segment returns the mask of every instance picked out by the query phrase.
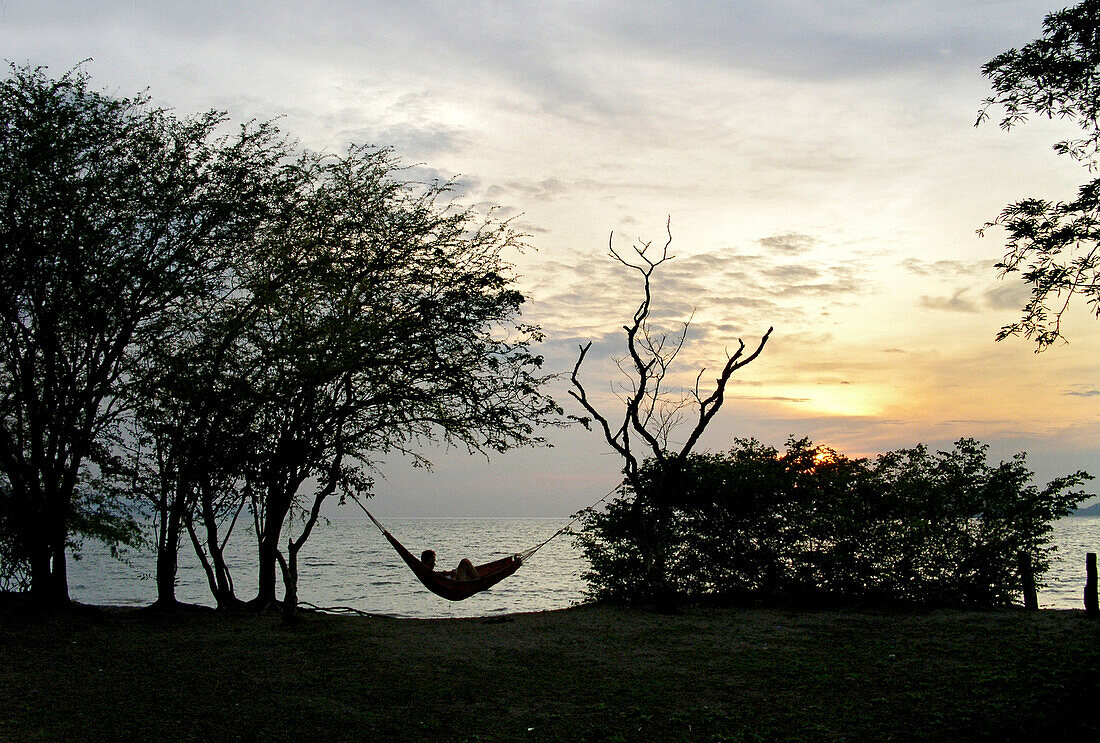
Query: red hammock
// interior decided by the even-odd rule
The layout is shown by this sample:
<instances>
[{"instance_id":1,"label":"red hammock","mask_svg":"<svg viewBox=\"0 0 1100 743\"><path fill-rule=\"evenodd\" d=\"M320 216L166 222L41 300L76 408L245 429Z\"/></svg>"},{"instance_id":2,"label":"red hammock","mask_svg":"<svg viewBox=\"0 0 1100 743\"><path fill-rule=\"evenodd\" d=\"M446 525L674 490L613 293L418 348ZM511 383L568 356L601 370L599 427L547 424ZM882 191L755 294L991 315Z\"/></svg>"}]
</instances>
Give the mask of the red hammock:
<instances>
[{"instance_id":1,"label":"red hammock","mask_svg":"<svg viewBox=\"0 0 1100 743\"><path fill-rule=\"evenodd\" d=\"M432 570L406 548L375 519L357 500L356 502L374 523L424 586L434 593L448 600L460 601L489 588L517 571L525 558L535 551L531 550L524 554L516 554L475 567L479 577L471 580L459 580L447 577Z\"/></svg>"},{"instance_id":2,"label":"red hammock","mask_svg":"<svg viewBox=\"0 0 1100 743\"><path fill-rule=\"evenodd\" d=\"M516 572L522 564L520 555L513 555L475 567L479 577L469 580L458 580L447 577L436 572L424 564L387 531L383 529L383 534L424 586L434 593L448 600L459 601L467 598L492 586Z\"/></svg>"},{"instance_id":3,"label":"red hammock","mask_svg":"<svg viewBox=\"0 0 1100 743\"><path fill-rule=\"evenodd\" d=\"M424 586L434 593L448 600L459 601L487 589L515 573L525 561L556 537L569 532L570 526L582 517L585 512L596 507L619 489L616 487L587 509L575 515L571 521L552 535L533 547L519 553L475 567L478 578L471 580L457 580L435 572L414 555L386 530L357 498L351 498L378 528Z\"/></svg>"}]
</instances>

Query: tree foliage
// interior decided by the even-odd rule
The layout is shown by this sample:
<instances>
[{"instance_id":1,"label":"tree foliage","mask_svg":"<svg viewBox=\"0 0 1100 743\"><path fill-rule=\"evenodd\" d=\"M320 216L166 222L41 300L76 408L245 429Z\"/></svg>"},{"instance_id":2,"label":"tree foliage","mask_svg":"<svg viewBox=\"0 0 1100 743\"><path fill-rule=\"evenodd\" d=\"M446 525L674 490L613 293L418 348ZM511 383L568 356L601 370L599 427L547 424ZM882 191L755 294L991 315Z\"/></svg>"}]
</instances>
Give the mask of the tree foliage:
<instances>
[{"instance_id":1,"label":"tree foliage","mask_svg":"<svg viewBox=\"0 0 1100 743\"><path fill-rule=\"evenodd\" d=\"M280 560L291 606L297 579L296 557L316 523L322 502L332 495L356 497L368 493L374 460L396 450L427 464L417 445L436 438L472 452L497 452L542 441L538 427L555 422L561 411L540 389L547 378L532 347L543 338L538 328L520 321L520 309L525 300L503 255L522 246L520 236L507 225L449 205L447 183L415 184L402 179L398 163L387 150L353 146L344 156L306 157L299 167L305 174L293 209L260 240L243 287L255 299L256 319L243 331L240 343L250 383L238 387L251 397L250 452L242 474L253 504L260 559L260 603L274 600L275 559ZM285 556L279 549L279 537L296 513L301 517L299 533L288 540Z\"/></svg>"},{"instance_id":2,"label":"tree foliage","mask_svg":"<svg viewBox=\"0 0 1100 743\"><path fill-rule=\"evenodd\" d=\"M396 450L428 466L418 444L436 439L477 453L543 442L538 427L558 422L561 410L542 390L546 378L533 346L543 339L538 328L519 319L524 297L503 254L522 247L521 237L508 225L453 206L448 198L450 183L411 183L389 150L354 146L340 157L300 152L285 180L293 184L251 239L236 246L217 291L198 304L209 309L178 313L174 344L155 343L145 351L149 369L140 399L139 430L146 440L147 488L159 514L158 545L165 558L159 579L161 600L171 603L177 545L185 532L194 546L219 606L238 602L222 551L245 511L257 540L259 607L276 602L276 575L281 567L288 613L296 604L298 554L310 536L326 499L369 496L374 464L379 456Z\"/></svg>"},{"instance_id":3,"label":"tree foliage","mask_svg":"<svg viewBox=\"0 0 1100 743\"><path fill-rule=\"evenodd\" d=\"M218 111L181 121L142 97L118 98L95 92L79 68L55 80L40 68L14 68L0 88L0 352L0 557L9 583L28 573L34 593L66 602L65 552L84 535L120 545L137 540L136 494L154 517L159 602L172 605L178 552L186 539L195 547L219 606L238 601L222 552L230 535L250 520L258 542L259 606L274 602L277 565L281 564L290 607L296 602L297 558L327 498L369 495L372 466L381 454L398 451L427 466L416 445L431 439L483 453L543 442L538 427L559 422L561 410L544 392L539 328L521 321L522 294L504 254L523 246L522 237L506 223L458 207L449 200L450 183L412 183L388 149L352 146L341 157L312 153L290 145L272 124L248 123L230 136Z\"/></svg>"},{"instance_id":4,"label":"tree foliage","mask_svg":"<svg viewBox=\"0 0 1100 743\"><path fill-rule=\"evenodd\" d=\"M1005 130L1026 122L1031 115L1067 120L1081 129L1081 136L1056 142L1055 151L1081 163L1090 173L1096 170L1100 139L1100 0L1086 0L1077 6L1049 14L1044 20L1042 36L1019 49L1009 49L983 66L983 74L990 80L994 93L985 100L977 122L986 121L992 108L1001 110L1000 125ZM1039 351L1062 339L1062 319L1074 296L1079 296L1100 317L1100 179L1093 179L1080 187L1076 198L1065 202L1030 197L1008 205L987 227L1003 227L1008 235L1005 258L998 264L1002 277L1017 273L1032 290L1020 320L1001 329L998 340L1017 333L1035 341Z\"/></svg>"},{"instance_id":5,"label":"tree foliage","mask_svg":"<svg viewBox=\"0 0 1100 743\"><path fill-rule=\"evenodd\" d=\"M114 470L111 430L129 401L125 392L133 350L147 337L159 335L166 312L203 288L221 247L254 230L258 208L266 200L266 170L280 154L267 127L245 128L234 138L217 134L224 117L214 112L184 121L150 105L146 97L117 98L89 90L87 77L79 68L54 80L41 68L14 68L0 84L0 310L0 466L11 492L7 518L24 540L34 594L45 601L66 602L65 551L74 535L84 534L117 539L133 532L106 479Z\"/></svg>"},{"instance_id":6,"label":"tree foliage","mask_svg":"<svg viewBox=\"0 0 1100 743\"><path fill-rule=\"evenodd\" d=\"M29 557L20 532L12 518L13 508L10 489L2 479L0 479L0 592L28 590L30 586L29 565Z\"/></svg>"},{"instance_id":7,"label":"tree foliage","mask_svg":"<svg viewBox=\"0 0 1100 743\"><path fill-rule=\"evenodd\" d=\"M635 525L640 511L665 506L669 533L668 582L679 595L697 598L740 598L781 594L798 597L826 595L864 600L897 600L935 604L989 606L1009 603L1019 595L1022 555L1039 579L1049 567L1051 522L1071 511L1086 495L1075 487L1090 477L1082 471L1040 487L1034 485L1023 454L993 466L987 460L987 446L970 439L960 439L951 450L932 453L923 445L882 454L873 460L849 458L804 439L789 440L784 452L751 439L739 439L727 453L690 455L682 472L680 490L652 489L660 465L651 459L642 466L639 494L629 483L604 511L588 510L578 540L593 568L586 577L595 598L622 600L649 599L644 553Z\"/></svg>"}]
</instances>

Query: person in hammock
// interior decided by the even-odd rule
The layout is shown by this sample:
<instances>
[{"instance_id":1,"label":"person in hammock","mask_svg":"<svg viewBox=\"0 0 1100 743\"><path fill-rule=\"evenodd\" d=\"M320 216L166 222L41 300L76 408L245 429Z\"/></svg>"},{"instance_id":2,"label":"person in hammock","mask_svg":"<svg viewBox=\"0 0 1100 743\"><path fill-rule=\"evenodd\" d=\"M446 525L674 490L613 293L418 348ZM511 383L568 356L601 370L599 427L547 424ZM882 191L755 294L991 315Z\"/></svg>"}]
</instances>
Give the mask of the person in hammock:
<instances>
[{"instance_id":1,"label":"person in hammock","mask_svg":"<svg viewBox=\"0 0 1100 743\"><path fill-rule=\"evenodd\" d=\"M474 580L480 577L477 570L468 558L463 558L456 569L452 571L435 571L436 555L433 550L425 550L421 556L421 562L441 576L454 580Z\"/></svg>"}]
</instances>

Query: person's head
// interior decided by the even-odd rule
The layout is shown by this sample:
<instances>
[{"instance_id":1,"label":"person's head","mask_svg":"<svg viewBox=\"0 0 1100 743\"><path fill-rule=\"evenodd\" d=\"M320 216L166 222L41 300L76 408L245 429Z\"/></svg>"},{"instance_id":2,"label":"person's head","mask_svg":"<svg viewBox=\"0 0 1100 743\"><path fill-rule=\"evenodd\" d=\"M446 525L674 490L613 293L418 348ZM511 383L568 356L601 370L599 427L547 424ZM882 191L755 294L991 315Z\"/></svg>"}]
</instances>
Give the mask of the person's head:
<instances>
[{"instance_id":1,"label":"person's head","mask_svg":"<svg viewBox=\"0 0 1100 743\"><path fill-rule=\"evenodd\" d=\"M436 553L432 550L424 550L421 556L421 562L425 564L428 568L434 569L436 560Z\"/></svg>"}]
</instances>

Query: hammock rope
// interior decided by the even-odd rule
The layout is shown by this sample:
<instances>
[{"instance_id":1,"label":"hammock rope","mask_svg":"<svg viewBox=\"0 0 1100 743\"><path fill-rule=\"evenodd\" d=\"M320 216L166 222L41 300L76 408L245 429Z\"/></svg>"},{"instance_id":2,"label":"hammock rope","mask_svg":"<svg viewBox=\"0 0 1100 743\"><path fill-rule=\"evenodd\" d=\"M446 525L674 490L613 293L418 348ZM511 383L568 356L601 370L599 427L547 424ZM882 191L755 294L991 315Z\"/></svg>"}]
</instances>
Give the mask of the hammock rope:
<instances>
[{"instance_id":1,"label":"hammock rope","mask_svg":"<svg viewBox=\"0 0 1100 743\"><path fill-rule=\"evenodd\" d=\"M599 505L605 501L612 495L620 489L618 485L597 501L576 513L568 523L539 544L525 552L525 559L535 553L555 538L563 534L568 533L572 526L583 517L583 514Z\"/></svg>"}]
</instances>

